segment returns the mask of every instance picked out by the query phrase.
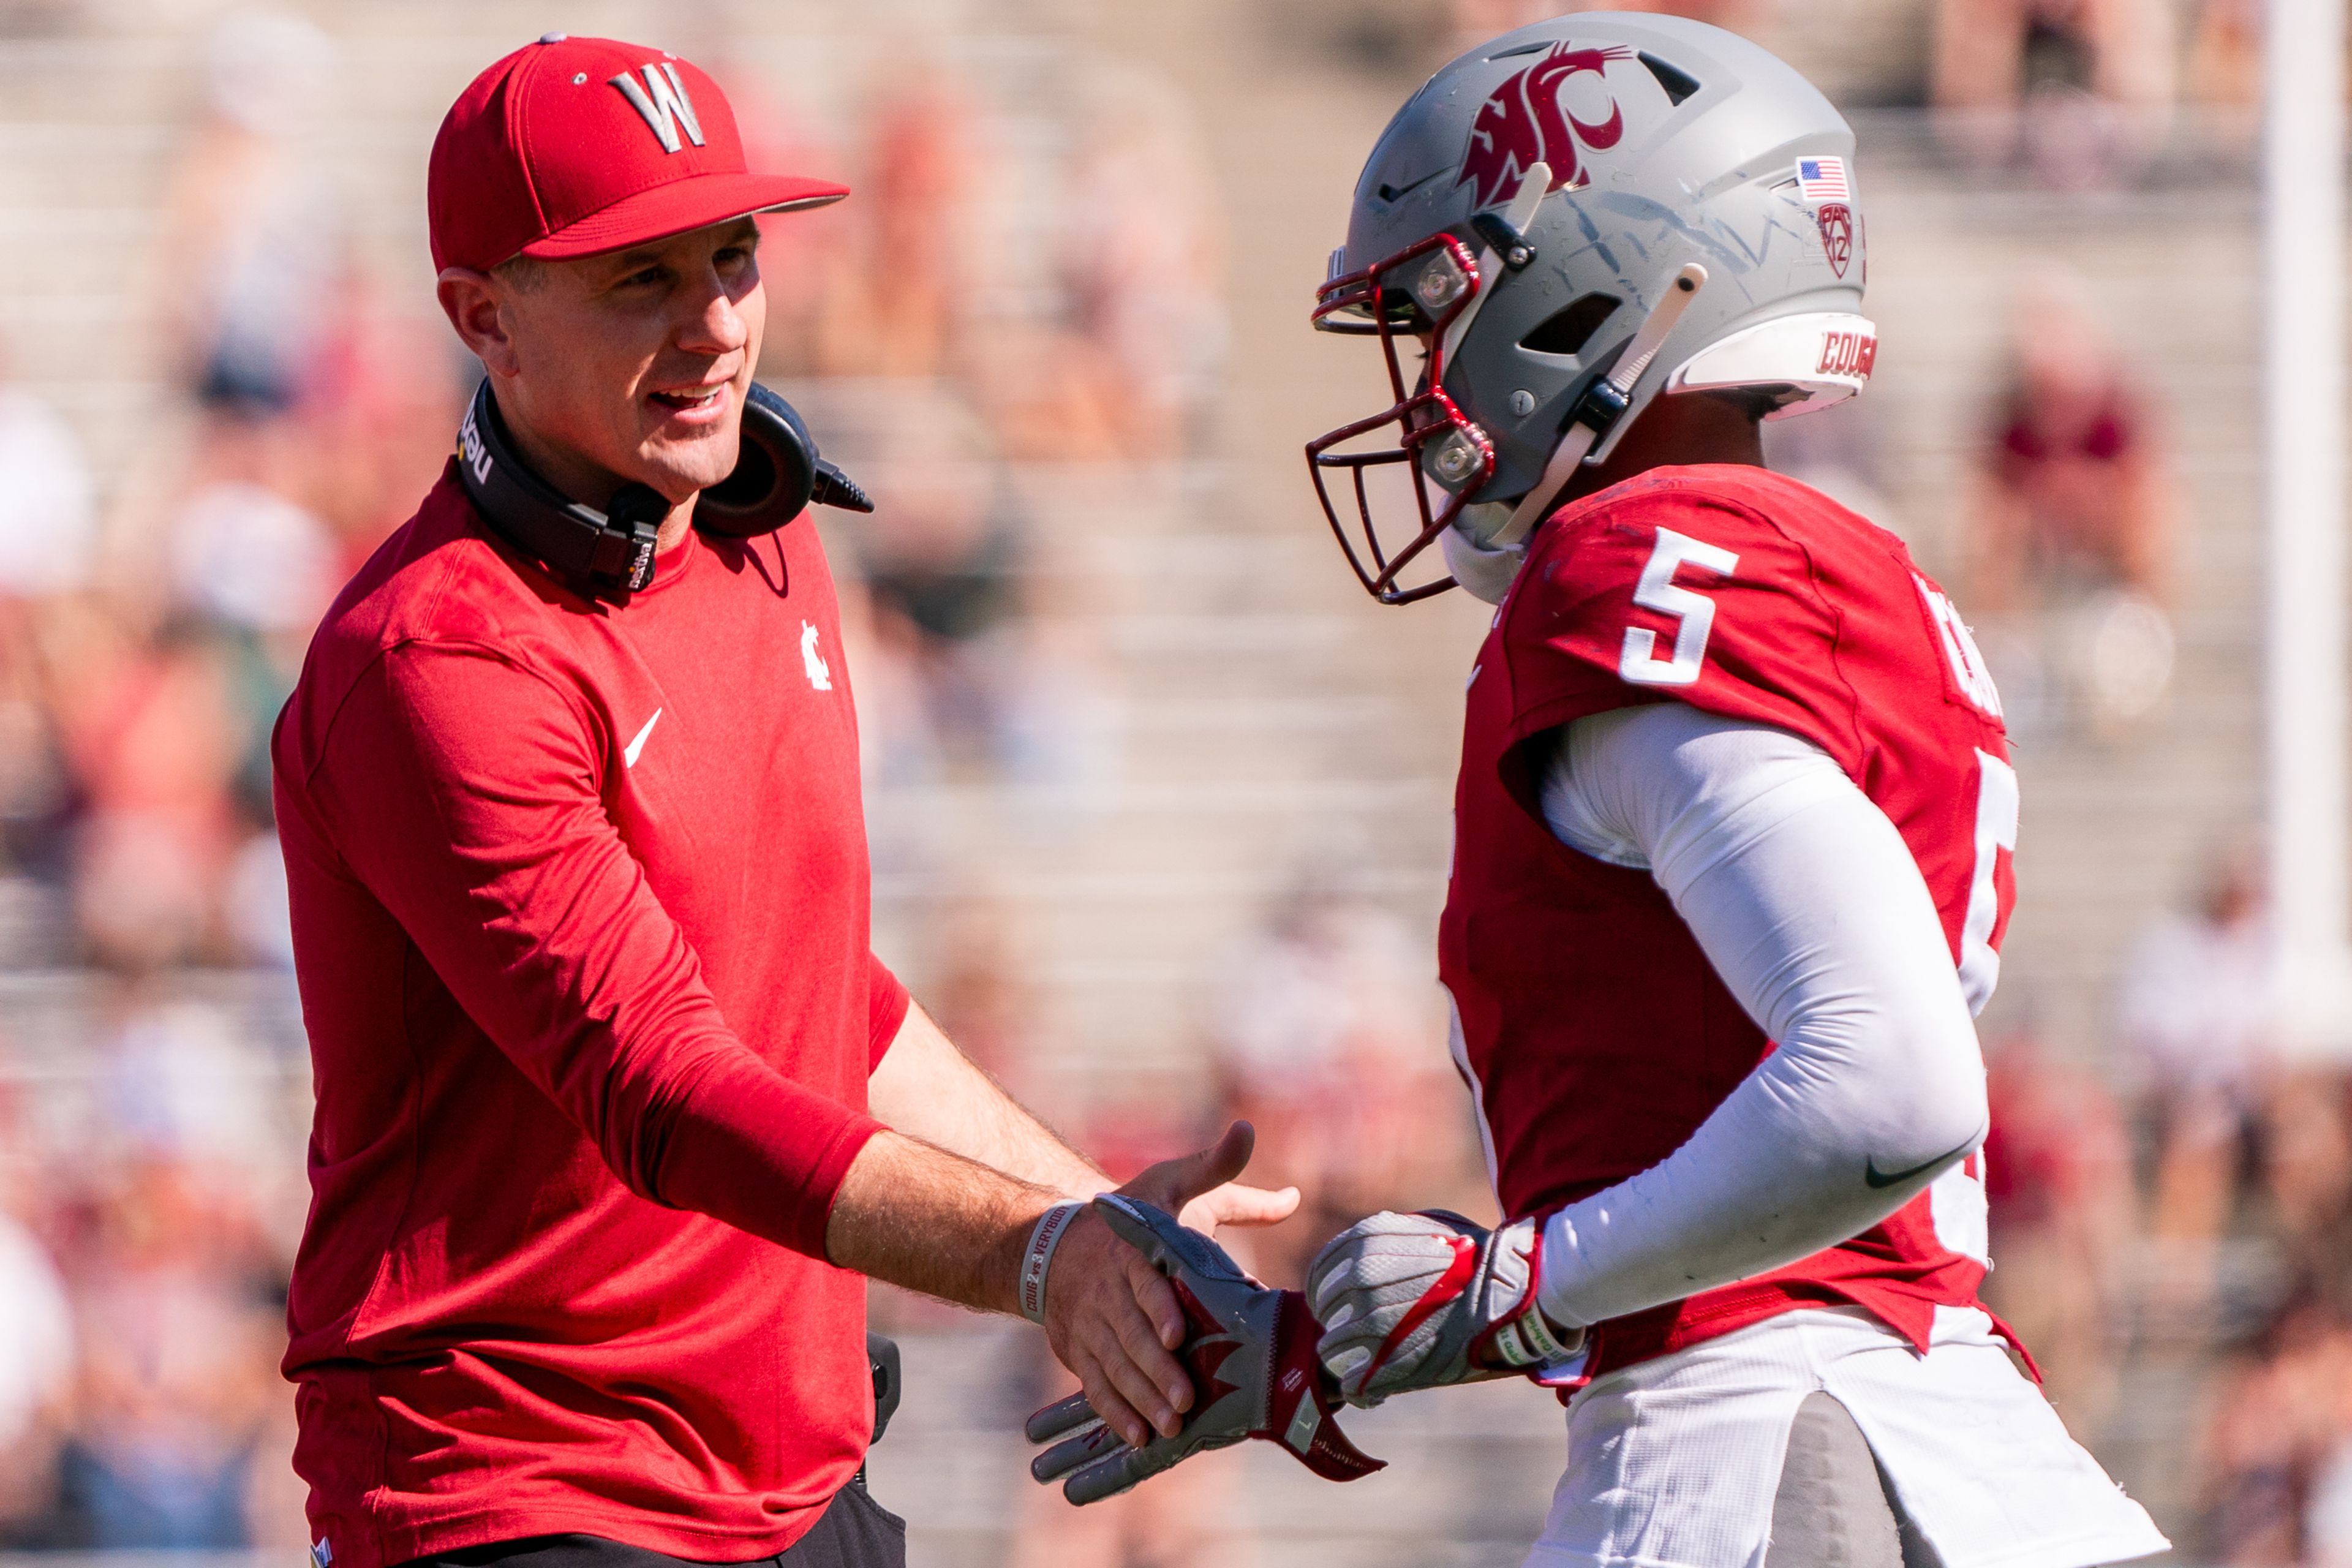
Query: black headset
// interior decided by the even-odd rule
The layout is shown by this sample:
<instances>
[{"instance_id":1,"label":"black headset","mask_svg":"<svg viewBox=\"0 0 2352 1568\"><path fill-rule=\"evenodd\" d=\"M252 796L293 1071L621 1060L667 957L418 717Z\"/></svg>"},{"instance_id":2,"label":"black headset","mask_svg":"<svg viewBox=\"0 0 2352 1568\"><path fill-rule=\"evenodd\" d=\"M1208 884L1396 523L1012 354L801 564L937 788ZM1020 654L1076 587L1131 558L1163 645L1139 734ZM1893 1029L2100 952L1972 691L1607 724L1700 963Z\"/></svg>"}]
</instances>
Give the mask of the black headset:
<instances>
[{"instance_id":1,"label":"black headset","mask_svg":"<svg viewBox=\"0 0 2352 1568\"><path fill-rule=\"evenodd\" d=\"M563 495L526 463L510 441L487 377L478 389L458 434L457 460L463 485L477 509L500 536L589 595L640 591L653 581L656 533L671 505L660 493L639 482L623 485L601 510ZM824 460L799 414L779 395L753 382L744 403L739 464L724 480L699 492L693 526L707 533L742 539L775 531L795 519L812 502L867 513L875 509L869 497L835 466Z\"/></svg>"}]
</instances>

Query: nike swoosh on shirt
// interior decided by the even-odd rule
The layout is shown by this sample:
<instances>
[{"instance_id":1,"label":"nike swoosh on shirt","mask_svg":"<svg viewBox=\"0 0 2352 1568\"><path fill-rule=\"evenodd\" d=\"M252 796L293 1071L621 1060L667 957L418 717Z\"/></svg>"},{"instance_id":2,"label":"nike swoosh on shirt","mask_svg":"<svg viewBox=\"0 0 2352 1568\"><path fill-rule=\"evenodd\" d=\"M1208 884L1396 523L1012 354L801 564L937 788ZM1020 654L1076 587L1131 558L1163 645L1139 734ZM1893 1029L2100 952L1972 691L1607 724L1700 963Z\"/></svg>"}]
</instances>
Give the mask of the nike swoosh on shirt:
<instances>
[{"instance_id":1,"label":"nike swoosh on shirt","mask_svg":"<svg viewBox=\"0 0 2352 1568\"><path fill-rule=\"evenodd\" d=\"M1865 1159L1865 1182L1871 1188L1879 1189L1900 1185L1964 1157L1982 1141L1983 1133L1979 1133L1951 1151L1914 1166L1898 1172L1884 1172L1876 1166L1874 1156Z\"/></svg>"},{"instance_id":2,"label":"nike swoosh on shirt","mask_svg":"<svg viewBox=\"0 0 2352 1568\"><path fill-rule=\"evenodd\" d=\"M639 757L650 734L662 715L663 710L657 709L635 736L627 743L624 752L625 767L633 768Z\"/></svg>"}]
</instances>

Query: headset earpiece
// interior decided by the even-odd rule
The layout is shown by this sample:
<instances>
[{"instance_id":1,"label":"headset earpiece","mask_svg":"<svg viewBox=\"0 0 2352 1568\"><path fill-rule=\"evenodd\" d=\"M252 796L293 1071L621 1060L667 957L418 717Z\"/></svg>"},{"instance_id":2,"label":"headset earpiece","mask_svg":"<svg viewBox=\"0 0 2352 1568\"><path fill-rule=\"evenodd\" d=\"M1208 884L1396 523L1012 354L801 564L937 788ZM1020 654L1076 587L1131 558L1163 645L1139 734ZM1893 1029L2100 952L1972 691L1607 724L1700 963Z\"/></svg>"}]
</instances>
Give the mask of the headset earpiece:
<instances>
[{"instance_id":1,"label":"headset earpiece","mask_svg":"<svg viewBox=\"0 0 2352 1568\"><path fill-rule=\"evenodd\" d=\"M697 504L694 525L701 531L730 537L752 536L783 527L813 502L862 512L873 511L873 503L857 486L820 456L803 419L787 401L755 382L747 395L741 426L741 447L736 469L722 482L703 491Z\"/></svg>"}]
</instances>

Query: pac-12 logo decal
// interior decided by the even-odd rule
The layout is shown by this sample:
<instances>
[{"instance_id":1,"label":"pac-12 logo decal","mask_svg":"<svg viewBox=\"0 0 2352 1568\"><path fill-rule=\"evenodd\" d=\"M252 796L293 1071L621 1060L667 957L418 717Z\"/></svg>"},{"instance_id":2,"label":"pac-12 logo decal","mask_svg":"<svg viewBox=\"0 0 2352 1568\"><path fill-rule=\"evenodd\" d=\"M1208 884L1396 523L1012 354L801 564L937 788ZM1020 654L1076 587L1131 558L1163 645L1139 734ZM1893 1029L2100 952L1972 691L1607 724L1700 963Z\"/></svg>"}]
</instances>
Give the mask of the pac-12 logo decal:
<instances>
[{"instance_id":1,"label":"pac-12 logo decal","mask_svg":"<svg viewBox=\"0 0 2352 1568\"><path fill-rule=\"evenodd\" d=\"M1552 170L1549 191L1585 184L1580 149L1603 151L1615 147L1624 132L1622 111L1612 98L1606 119L1593 123L1579 120L1565 110L1560 99L1568 78L1581 74L1601 75L1610 61L1632 58L1634 51L1623 47L1574 47L1563 40L1533 64L1504 81L1481 107L1475 118L1457 184L1474 183L1476 205L1482 209L1514 197L1527 171L1540 161Z\"/></svg>"},{"instance_id":2,"label":"pac-12 logo decal","mask_svg":"<svg viewBox=\"0 0 2352 1568\"><path fill-rule=\"evenodd\" d=\"M1843 277L1852 259L1854 236L1853 217L1849 207L1841 202L1821 205L1816 216L1825 256L1837 277Z\"/></svg>"}]
</instances>

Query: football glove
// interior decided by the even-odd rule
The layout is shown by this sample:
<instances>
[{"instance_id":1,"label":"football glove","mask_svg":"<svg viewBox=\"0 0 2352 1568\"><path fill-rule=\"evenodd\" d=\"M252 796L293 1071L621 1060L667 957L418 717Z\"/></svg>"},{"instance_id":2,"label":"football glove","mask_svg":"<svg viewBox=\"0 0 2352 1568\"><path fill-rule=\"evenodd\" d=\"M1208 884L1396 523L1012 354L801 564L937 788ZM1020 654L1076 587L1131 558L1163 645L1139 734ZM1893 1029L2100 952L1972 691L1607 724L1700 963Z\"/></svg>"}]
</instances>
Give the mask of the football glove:
<instances>
[{"instance_id":1,"label":"football glove","mask_svg":"<svg viewBox=\"0 0 2352 1568\"><path fill-rule=\"evenodd\" d=\"M1437 1210L1411 1214L1385 1212L1367 1217L1325 1244L1309 1266L1306 1292L1314 1315L1325 1326L1318 1353L1348 1404L1370 1407L1394 1393L1504 1375L1560 1363L1575 1355L1584 1341L1582 1329L1567 1334L1549 1324L1536 1304L1542 1223L1533 1216L1488 1231L1455 1213Z\"/></svg>"},{"instance_id":2,"label":"football glove","mask_svg":"<svg viewBox=\"0 0 2352 1568\"><path fill-rule=\"evenodd\" d=\"M1318 1475L1344 1482L1385 1468L1355 1447L1339 1429L1315 1350L1321 1331L1298 1292L1274 1289L1253 1281L1214 1242L1150 1205L1108 1193L1093 1200L1112 1229L1170 1279L1185 1316L1188 1337L1177 1354L1192 1378L1195 1402L1178 1435L1131 1447L1102 1424L1082 1393L1036 1412L1025 1426L1031 1443L1055 1443L1031 1463L1032 1477L1045 1485L1065 1477L1064 1496L1081 1506L1116 1495L1198 1453L1252 1438L1278 1442Z\"/></svg>"}]
</instances>

